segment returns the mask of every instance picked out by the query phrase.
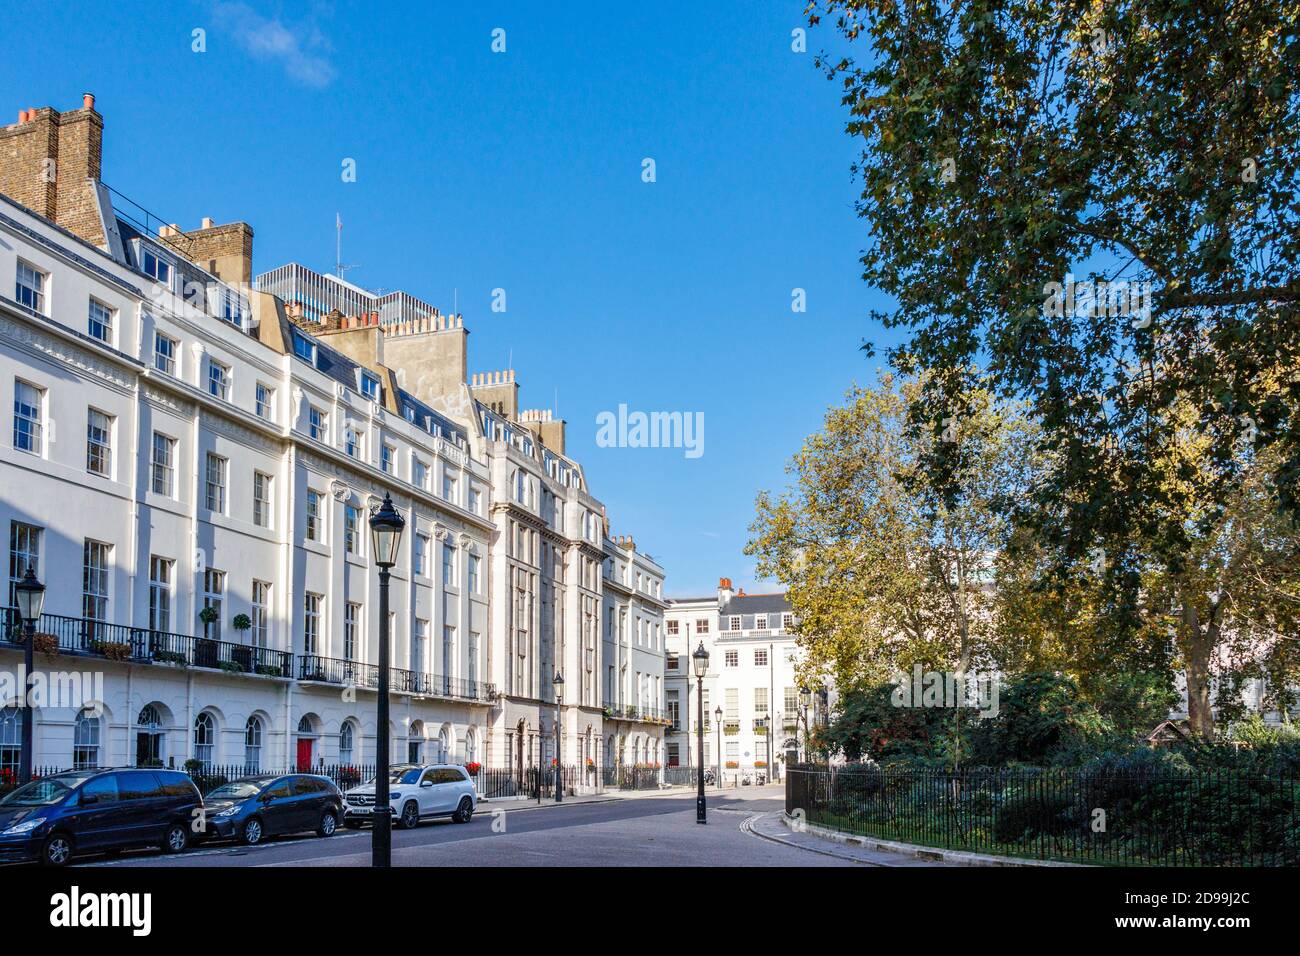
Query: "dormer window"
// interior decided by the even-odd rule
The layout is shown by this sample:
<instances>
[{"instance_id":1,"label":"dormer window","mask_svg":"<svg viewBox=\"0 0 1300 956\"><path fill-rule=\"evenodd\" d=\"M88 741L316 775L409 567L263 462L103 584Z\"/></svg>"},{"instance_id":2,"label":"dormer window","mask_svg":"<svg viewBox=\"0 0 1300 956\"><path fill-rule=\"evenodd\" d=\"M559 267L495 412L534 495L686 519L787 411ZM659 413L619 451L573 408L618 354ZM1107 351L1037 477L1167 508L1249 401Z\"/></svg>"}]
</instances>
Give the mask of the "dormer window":
<instances>
[{"instance_id":1,"label":"dormer window","mask_svg":"<svg viewBox=\"0 0 1300 956\"><path fill-rule=\"evenodd\" d=\"M364 396L372 401L378 402L380 399L380 381L378 377L368 372L360 372L360 388L361 392Z\"/></svg>"},{"instance_id":2,"label":"dormer window","mask_svg":"<svg viewBox=\"0 0 1300 956\"><path fill-rule=\"evenodd\" d=\"M166 286L170 288L173 270L171 263L156 253L150 247L143 247L140 259L142 272Z\"/></svg>"},{"instance_id":3,"label":"dormer window","mask_svg":"<svg viewBox=\"0 0 1300 956\"><path fill-rule=\"evenodd\" d=\"M242 330L244 315L243 305L238 293L229 289L223 289L221 295L221 307L220 318L234 325Z\"/></svg>"},{"instance_id":4,"label":"dormer window","mask_svg":"<svg viewBox=\"0 0 1300 956\"><path fill-rule=\"evenodd\" d=\"M316 357L316 347L313 341L300 333L295 331L292 336L294 354L299 358L310 363L315 367Z\"/></svg>"}]
</instances>

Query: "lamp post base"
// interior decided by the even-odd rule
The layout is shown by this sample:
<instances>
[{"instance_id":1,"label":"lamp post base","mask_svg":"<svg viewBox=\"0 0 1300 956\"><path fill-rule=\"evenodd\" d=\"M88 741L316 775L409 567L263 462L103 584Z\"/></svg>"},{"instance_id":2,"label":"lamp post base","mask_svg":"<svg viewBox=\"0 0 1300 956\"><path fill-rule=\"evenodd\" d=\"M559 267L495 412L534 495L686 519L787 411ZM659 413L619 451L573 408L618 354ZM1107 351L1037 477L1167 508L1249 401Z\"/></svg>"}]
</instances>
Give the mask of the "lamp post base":
<instances>
[{"instance_id":1,"label":"lamp post base","mask_svg":"<svg viewBox=\"0 0 1300 956\"><path fill-rule=\"evenodd\" d=\"M702 794L697 797L697 817L696 822L699 824L707 824L706 813L706 803L705 798Z\"/></svg>"}]
</instances>

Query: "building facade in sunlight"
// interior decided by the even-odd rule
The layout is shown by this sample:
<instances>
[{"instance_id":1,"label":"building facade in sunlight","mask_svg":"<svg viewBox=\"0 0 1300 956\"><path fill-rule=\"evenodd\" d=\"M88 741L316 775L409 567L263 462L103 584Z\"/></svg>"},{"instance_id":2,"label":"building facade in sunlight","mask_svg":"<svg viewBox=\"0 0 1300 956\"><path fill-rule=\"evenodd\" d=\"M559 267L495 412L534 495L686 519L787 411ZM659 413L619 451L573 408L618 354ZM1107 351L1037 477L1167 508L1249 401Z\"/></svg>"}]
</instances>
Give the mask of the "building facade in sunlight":
<instances>
[{"instance_id":1,"label":"building facade in sunlight","mask_svg":"<svg viewBox=\"0 0 1300 956\"><path fill-rule=\"evenodd\" d=\"M100 177L101 118L90 95L78 111L26 110L0 133L0 407L8 413L0 443L0 532L6 537L8 574L0 668L15 674L23 659L11 588L30 565L47 587L35 665L85 689L43 702L35 713L35 764L44 767L200 764L241 770L369 766L374 764L379 600L368 515L388 493L407 521L390 598L392 760L465 762L518 770L557 759L578 768L581 786L615 763L659 765L663 758L664 570L625 538L611 536L609 516L564 448L565 423L546 410L521 409L514 369L470 374L464 322L402 293L355 300L352 312L315 293L342 288L297 265L252 280L252 227L241 222L181 230L113 191ZM22 715L0 703L0 771L17 768Z\"/></svg>"}]
</instances>

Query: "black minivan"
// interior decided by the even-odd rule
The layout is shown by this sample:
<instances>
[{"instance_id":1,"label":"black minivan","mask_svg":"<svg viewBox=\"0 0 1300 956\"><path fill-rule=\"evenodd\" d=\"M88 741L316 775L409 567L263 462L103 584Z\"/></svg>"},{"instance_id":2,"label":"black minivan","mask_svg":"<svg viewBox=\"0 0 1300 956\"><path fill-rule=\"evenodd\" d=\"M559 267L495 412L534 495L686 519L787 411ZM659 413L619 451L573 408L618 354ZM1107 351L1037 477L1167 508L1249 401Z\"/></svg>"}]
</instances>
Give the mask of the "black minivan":
<instances>
[{"instance_id":1,"label":"black minivan","mask_svg":"<svg viewBox=\"0 0 1300 956\"><path fill-rule=\"evenodd\" d=\"M184 851L203 802L194 782L183 772L160 769L76 770L39 778L0 798L0 862L36 860L48 866L63 866L75 855L118 851L129 848L155 846L168 853Z\"/></svg>"},{"instance_id":2,"label":"black minivan","mask_svg":"<svg viewBox=\"0 0 1300 956\"><path fill-rule=\"evenodd\" d=\"M336 785L327 777L305 774L286 775L256 775L237 779L209 792L204 798L207 820L207 837L217 839L237 839L246 845L255 845L268 836L311 831L322 837L332 836L343 819L343 797Z\"/></svg>"}]
</instances>

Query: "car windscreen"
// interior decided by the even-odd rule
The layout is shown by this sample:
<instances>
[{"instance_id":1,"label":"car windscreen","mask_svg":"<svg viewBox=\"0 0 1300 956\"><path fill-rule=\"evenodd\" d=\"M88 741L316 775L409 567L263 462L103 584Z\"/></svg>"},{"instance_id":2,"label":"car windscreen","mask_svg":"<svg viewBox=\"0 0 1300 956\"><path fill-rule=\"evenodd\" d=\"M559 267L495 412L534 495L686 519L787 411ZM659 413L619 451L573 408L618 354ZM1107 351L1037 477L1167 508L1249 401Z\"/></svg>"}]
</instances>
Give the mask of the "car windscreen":
<instances>
[{"instance_id":1,"label":"car windscreen","mask_svg":"<svg viewBox=\"0 0 1300 956\"><path fill-rule=\"evenodd\" d=\"M254 781L238 780L230 782L211 791L206 795L206 799L222 799L241 800L250 798L259 794L266 785L267 781Z\"/></svg>"},{"instance_id":2,"label":"car windscreen","mask_svg":"<svg viewBox=\"0 0 1300 956\"><path fill-rule=\"evenodd\" d=\"M412 785L416 783L419 779L421 771L420 768L391 768L389 775L389 780L390 784L401 784Z\"/></svg>"},{"instance_id":3,"label":"car windscreen","mask_svg":"<svg viewBox=\"0 0 1300 956\"><path fill-rule=\"evenodd\" d=\"M23 806L47 806L59 803L78 785L87 778L83 776L77 777L60 776L35 780L11 792L0 799L0 806L10 807Z\"/></svg>"}]
</instances>

